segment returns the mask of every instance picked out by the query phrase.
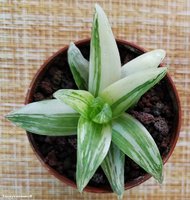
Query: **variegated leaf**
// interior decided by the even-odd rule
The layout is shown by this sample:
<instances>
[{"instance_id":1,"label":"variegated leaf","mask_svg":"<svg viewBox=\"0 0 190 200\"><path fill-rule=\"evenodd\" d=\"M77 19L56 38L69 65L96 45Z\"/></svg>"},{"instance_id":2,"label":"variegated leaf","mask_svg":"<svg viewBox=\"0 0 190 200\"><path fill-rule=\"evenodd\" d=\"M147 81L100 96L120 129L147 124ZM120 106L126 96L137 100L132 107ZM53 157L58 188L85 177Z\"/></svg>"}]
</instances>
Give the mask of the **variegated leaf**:
<instances>
[{"instance_id":1,"label":"variegated leaf","mask_svg":"<svg viewBox=\"0 0 190 200\"><path fill-rule=\"evenodd\" d=\"M121 71L121 78L123 78L130 75L131 74L146 70L154 68L157 68L159 65L163 60L165 56L166 52L164 50L160 49L156 49L149 52L145 53L130 61L124 65L122 66Z\"/></svg>"},{"instance_id":2,"label":"variegated leaf","mask_svg":"<svg viewBox=\"0 0 190 200\"><path fill-rule=\"evenodd\" d=\"M100 124L107 123L112 120L112 111L109 105L110 104L105 103L102 108L102 109L97 115L92 118L92 122L93 121Z\"/></svg>"},{"instance_id":3,"label":"variegated leaf","mask_svg":"<svg viewBox=\"0 0 190 200\"><path fill-rule=\"evenodd\" d=\"M91 121L89 121L82 117L80 117L78 125L77 138L78 145L77 148L77 172L76 174L77 186L80 192L82 191L94 174L97 169L100 165L104 159L109 149L111 141L111 132L112 132L110 124L97 124Z\"/></svg>"},{"instance_id":4,"label":"variegated leaf","mask_svg":"<svg viewBox=\"0 0 190 200\"><path fill-rule=\"evenodd\" d=\"M8 119L18 126L22 127L24 129L33 133L44 135L54 136L63 135L71 135L76 134L77 127L79 116L79 114L71 108L62 102L54 99L55 100L46 100L32 103L28 104L20 109L9 114L5 117Z\"/></svg>"},{"instance_id":5,"label":"variegated leaf","mask_svg":"<svg viewBox=\"0 0 190 200\"><path fill-rule=\"evenodd\" d=\"M111 143L109 151L107 155L101 165L102 168L106 176L107 177L112 189L116 194L120 196L123 194L124 190L124 170L125 154L113 143Z\"/></svg>"},{"instance_id":6,"label":"variegated leaf","mask_svg":"<svg viewBox=\"0 0 190 200\"><path fill-rule=\"evenodd\" d=\"M112 109L113 117L116 117L136 103L139 98L152 87L157 83L166 75L167 69L168 68L163 67L156 69L146 70L145 72L141 72L133 74L116 82L105 89L100 95L101 98L110 105Z\"/></svg>"},{"instance_id":7,"label":"variegated leaf","mask_svg":"<svg viewBox=\"0 0 190 200\"><path fill-rule=\"evenodd\" d=\"M95 97L98 96L99 92L111 84L120 79L121 69L121 65L119 53L116 42L113 35L112 31L107 18L104 12L100 6L96 4L95 9L95 13L93 21L92 34L91 38L90 51L89 75L89 85L88 89Z\"/></svg>"},{"instance_id":8,"label":"variegated leaf","mask_svg":"<svg viewBox=\"0 0 190 200\"><path fill-rule=\"evenodd\" d=\"M134 118L128 114L123 114L123 115L113 120L113 128L112 141L128 156L140 166L147 172L153 176L154 178L160 182L162 182L163 177L162 176L162 171L163 165L161 157L158 149L151 135L150 134L142 124Z\"/></svg>"},{"instance_id":9,"label":"variegated leaf","mask_svg":"<svg viewBox=\"0 0 190 200\"><path fill-rule=\"evenodd\" d=\"M71 43L68 50L68 60L71 71L73 75L75 82L79 89L84 90L86 90L88 88L88 84L89 68L89 63L83 56L80 51L75 45L74 43Z\"/></svg>"},{"instance_id":10,"label":"variegated leaf","mask_svg":"<svg viewBox=\"0 0 190 200\"><path fill-rule=\"evenodd\" d=\"M94 99L94 97L87 91L81 90L65 89L61 89L59 90L53 94L54 97L62 101L67 104L82 115L82 116L87 117L88 117L88 112L89 112L88 108L91 104Z\"/></svg>"}]
</instances>

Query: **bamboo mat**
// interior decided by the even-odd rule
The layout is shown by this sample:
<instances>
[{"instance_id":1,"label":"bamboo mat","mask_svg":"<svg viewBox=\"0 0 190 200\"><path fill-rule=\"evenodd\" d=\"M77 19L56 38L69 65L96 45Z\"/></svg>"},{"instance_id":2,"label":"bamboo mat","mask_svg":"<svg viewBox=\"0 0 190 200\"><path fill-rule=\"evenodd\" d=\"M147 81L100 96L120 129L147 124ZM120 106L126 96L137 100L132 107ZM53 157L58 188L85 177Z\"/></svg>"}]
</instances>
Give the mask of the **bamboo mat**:
<instances>
[{"instance_id":1,"label":"bamboo mat","mask_svg":"<svg viewBox=\"0 0 190 200\"><path fill-rule=\"evenodd\" d=\"M26 135L24 131L14 126L3 118L6 113L23 105L24 100L28 86L33 76L44 60L57 50L70 42L89 37L90 33L93 7L95 2L98 2L105 10L111 21L115 37L135 42L149 50L156 48L164 48L167 52L167 56L165 60L165 64L170 66L169 70L178 89L181 98L183 119L180 137L175 150L165 167L164 173L165 177L164 183L161 187L152 179L137 187L125 192L124 199L137 200L186 200L190 199L190 103L190 0L161 0L157 1L149 0L98 0L96 1L90 0L0 0L0 120L0 200L12 199L7 196L13 196L13 199L56 200L101 200L105 199L112 200L116 199L116 196L112 194L103 194L103 195L88 193L79 194L76 190L64 185L52 176L48 174L47 170L43 168L33 153L29 145Z\"/></svg>"}]
</instances>

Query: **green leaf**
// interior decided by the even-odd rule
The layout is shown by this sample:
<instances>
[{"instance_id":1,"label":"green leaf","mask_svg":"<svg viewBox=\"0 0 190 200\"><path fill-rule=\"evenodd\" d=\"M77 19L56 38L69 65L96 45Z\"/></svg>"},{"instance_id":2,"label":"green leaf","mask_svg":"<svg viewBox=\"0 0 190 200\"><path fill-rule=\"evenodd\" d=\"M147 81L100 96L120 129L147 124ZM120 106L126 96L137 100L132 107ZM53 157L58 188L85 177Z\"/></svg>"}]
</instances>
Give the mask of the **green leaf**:
<instances>
[{"instance_id":1,"label":"green leaf","mask_svg":"<svg viewBox=\"0 0 190 200\"><path fill-rule=\"evenodd\" d=\"M163 67L156 69L146 70L146 71L133 74L116 82L105 89L100 95L101 98L110 105L112 109L113 117L116 117L120 115L120 114L128 109L136 103L142 95L146 92L161 80L165 75L167 71L167 68Z\"/></svg>"},{"instance_id":2,"label":"green leaf","mask_svg":"<svg viewBox=\"0 0 190 200\"><path fill-rule=\"evenodd\" d=\"M88 109L88 116L89 116L88 118L95 122L100 124L107 123L112 120L112 111L109 105L110 104L105 103L102 98L98 97L96 97L96 99L95 97L89 106Z\"/></svg>"},{"instance_id":3,"label":"green leaf","mask_svg":"<svg viewBox=\"0 0 190 200\"><path fill-rule=\"evenodd\" d=\"M8 119L18 126L19 126L26 130L36 134L53 136L64 135L71 135L76 134L77 127L79 116L79 114L65 104L57 100L43 100L45 101L41 101L33 103L28 104L20 109L9 114L5 117Z\"/></svg>"},{"instance_id":4,"label":"green leaf","mask_svg":"<svg viewBox=\"0 0 190 200\"><path fill-rule=\"evenodd\" d=\"M70 45L68 51L68 60L73 77L78 88L82 90L86 90L88 88L88 84L89 68L89 63L83 56L80 51L75 45L74 43L70 43Z\"/></svg>"},{"instance_id":5,"label":"green leaf","mask_svg":"<svg viewBox=\"0 0 190 200\"><path fill-rule=\"evenodd\" d=\"M103 106L101 111L94 117L93 118L92 120L95 122L100 124L107 123L112 120L112 111L109 105L110 104L105 103Z\"/></svg>"},{"instance_id":6,"label":"green leaf","mask_svg":"<svg viewBox=\"0 0 190 200\"><path fill-rule=\"evenodd\" d=\"M130 61L124 65L122 66L121 71L121 78L123 78L134 73L146 70L153 68L157 68L158 66L163 60L165 56L166 52L164 50L160 49L156 49L149 52L145 53Z\"/></svg>"},{"instance_id":7,"label":"green leaf","mask_svg":"<svg viewBox=\"0 0 190 200\"><path fill-rule=\"evenodd\" d=\"M108 179L112 189L116 194L120 196L123 194L124 190L124 172L125 154L113 143L111 143L110 148L106 157L102 163L101 166L105 174Z\"/></svg>"},{"instance_id":8,"label":"green leaf","mask_svg":"<svg viewBox=\"0 0 190 200\"><path fill-rule=\"evenodd\" d=\"M116 81L120 79L121 69L121 65L120 58L116 42L113 35L112 31L107 18L104 12L100 6L96 4L95 9L95 13L93 21L92 34L91 38L90 51L89 75L89 89L88 89L95 97L105 88Z\"/></svg>"},{"instance_id":9,"label":"green leaf","mask_svg":"<svg viewBox=\"0 0 190 200\"><path fill-rule=\"evenodd\" d=\"M87 117L88 117L88 108L91 104L94 99L94 98L88 91L80 90L66 89L62 89L60 90L59 90L53 94L54 97L62 101L67 104L82 115L82 116Z\"/></svg>"},{"instance_id":10,"label":"green leaf","mask_svg":"<svg viewBox=\"0 0 190 200\"><path fill-rule=\"evenodd\" d=\"M158 149L151 135L150 134L142 124L134 118L128 114L123 114L123 115L113 120L113 128L112 141L128 156L146 171L150 174L157 180L161 183L163 178L162 175L162 171L163 165L161 157Z\"/></svg>"},{"instance_id":11,"label":"green leaf","mask_svg":"<svg viewBox=\"0 0 190 200\"><path fill-rule=\"evenodd\" d=\"M80 117L78 125L77 138L78 145L77 148L77 170L76 174L77 186L80 192L82 191L94 174L97 169L100 165L104 159L109 149L111 141L111 134L112 132L110 124L97 124L91 121L89 121L82 117Z\"/></svg>"}]
</instances>

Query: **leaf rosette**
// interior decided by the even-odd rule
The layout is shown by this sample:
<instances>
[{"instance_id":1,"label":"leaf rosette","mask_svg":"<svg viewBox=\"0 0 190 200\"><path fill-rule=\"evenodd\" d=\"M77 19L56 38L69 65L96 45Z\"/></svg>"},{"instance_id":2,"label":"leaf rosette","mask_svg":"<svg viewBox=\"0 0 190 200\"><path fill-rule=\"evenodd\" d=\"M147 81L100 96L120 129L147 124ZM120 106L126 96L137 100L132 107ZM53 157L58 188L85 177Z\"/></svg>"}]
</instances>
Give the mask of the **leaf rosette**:
<instances>
[{"instance_id":1,"label":"leaf rosette","mask_svg":"<svg viewBox=\"0 0 190 200\"><path fill-rule=\"evenodd\" d=\"M156 84L166 75L167 71L166 67L157 68L165 56L165 51L160 49L154 50L146 53L132 60L121 67L121 63L118 48L108 20L102 8L96 4L95 7L90 47L90 59L88 62L74 43L71 43L68 50L68 60L73 77L79 90L65 89L58 90L54 94L55 99L31 103L18 110L11 113L6 116L12 122L28 131L38 134L53 136L65 136L77 134L77 165L76 180L79 191L84 189L96 171L99 166L101 166L114 192L121 197L124 191L124 155L128 156L147 172L160 182L163 180L162 173L163 163L158 149L153 139L147 129L138 121L130 115L125 112L132 107L139 101L140 97Z\"/></svg>"}]
</instances>

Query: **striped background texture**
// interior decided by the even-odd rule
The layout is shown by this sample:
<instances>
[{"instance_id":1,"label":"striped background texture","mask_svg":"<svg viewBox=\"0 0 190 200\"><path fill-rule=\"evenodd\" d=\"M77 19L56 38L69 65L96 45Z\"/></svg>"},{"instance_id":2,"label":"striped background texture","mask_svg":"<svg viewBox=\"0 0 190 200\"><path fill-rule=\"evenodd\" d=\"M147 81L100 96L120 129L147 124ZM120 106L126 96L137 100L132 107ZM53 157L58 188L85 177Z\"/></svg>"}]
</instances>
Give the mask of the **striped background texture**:
<instances>
[{"instance_id":1,"label":"striped background texture","mask_svg":"<svg viewBox=\"0 0 190 200\"><path fill-rule=\"evenodd\" d=\"M23 105L27 89L32 78L43 62L47 58L59 49L63 47L71 42L90 37L91 25L93 14L94 3L99 3L104 9L109 17L116 38L132 41L149 50L157 48L165 49L167 53L164 63L169 67L169 71L176 85L180 96L182 108L182 126L178 143L172 156L169 160L164 169L165 181L160 187L152 178L141 185L125 192L124 196L124 200L190 200L190 102L190 0L161 0L157 1L149 0L72 0L0 0L0 200L10 199L11 194L15 199L54 200L102 200L104 199L113 200L117 197L113 194L105 194L79 193L74 189L63 184L53 177L39 162L30 147L28 140L24 131L14 126L3 118L5 114Z\"/></svg>"}]
</instances>

